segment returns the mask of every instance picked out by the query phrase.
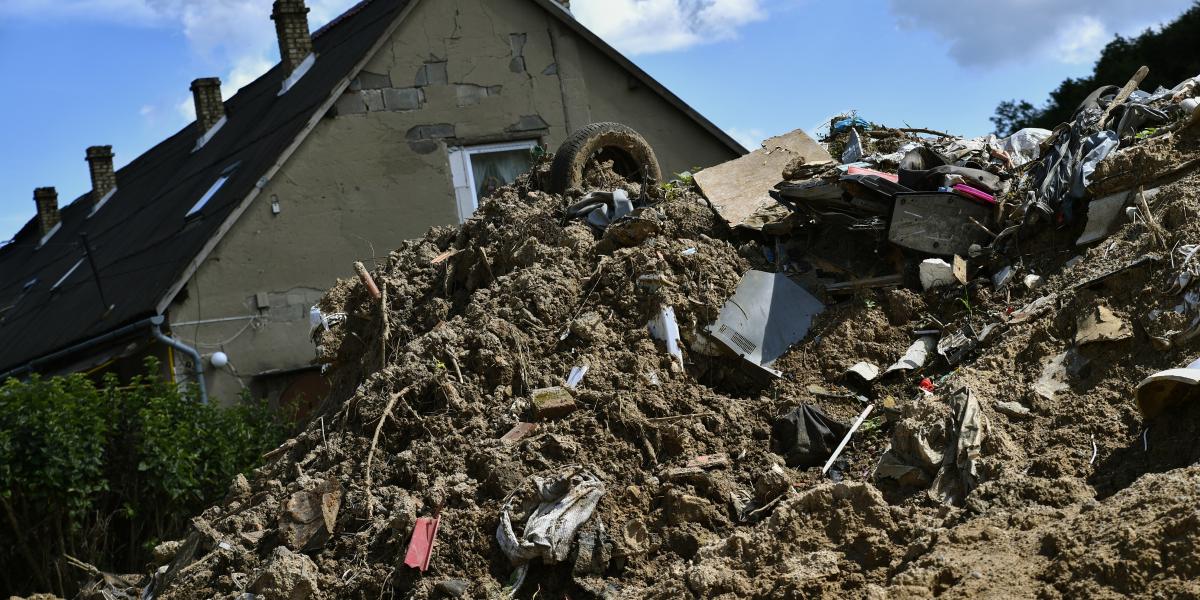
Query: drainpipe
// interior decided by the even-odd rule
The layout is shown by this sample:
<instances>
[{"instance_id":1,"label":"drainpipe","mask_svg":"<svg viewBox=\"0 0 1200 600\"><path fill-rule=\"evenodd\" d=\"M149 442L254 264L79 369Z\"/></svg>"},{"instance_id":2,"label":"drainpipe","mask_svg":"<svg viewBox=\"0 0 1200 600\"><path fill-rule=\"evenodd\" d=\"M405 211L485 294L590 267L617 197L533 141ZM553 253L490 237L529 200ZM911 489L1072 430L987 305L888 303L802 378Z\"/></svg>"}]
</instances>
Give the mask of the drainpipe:
<instances>
[{"instance_id":1,"label":"drainpipe","mask_svg":"<svg viewBox=\"0 0 1200 600\"><path fill-rule=\"evenodd\" d=\"M196 375L196 379L199 389L201 404L207 404L208 400L203 370L203 364L201 356L197 350L172 337L166 335L161 331L161 326L165 320L162 314L149 318L152 333L157 340L191 357Z\"/></svg>"}]
</instances>

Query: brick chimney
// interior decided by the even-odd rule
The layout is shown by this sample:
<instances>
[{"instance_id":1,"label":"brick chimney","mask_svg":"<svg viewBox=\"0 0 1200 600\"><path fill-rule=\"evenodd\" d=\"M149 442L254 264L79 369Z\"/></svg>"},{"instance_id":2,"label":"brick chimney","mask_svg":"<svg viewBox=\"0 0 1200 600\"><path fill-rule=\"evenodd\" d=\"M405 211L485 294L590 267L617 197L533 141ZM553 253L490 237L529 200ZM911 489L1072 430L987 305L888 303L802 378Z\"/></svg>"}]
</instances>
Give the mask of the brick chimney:
<instances>
[{"instance_id":1,"label":"brick chimney","mask_svg":"<svg viewBox=\"0 0 1200 600\"><path fill-rule=\"evenodd\" d=\"M109 194L116 186L115 172L113 166L113 158L112 145L92 146L86 149L86 161L88 162L92 185L92 201L93 205L97 204Z\"/></svg>"},{"instance_id":2,"label":"brick chimney","mask_svg":"<svg viewBox=\"0 0 1200 600\"><path fill-rule=\"evenodd\" d=\"M290 75L304 60L313 50L307 15L309 9L305 4L304 0L274 0L271 18L275 23L281 59L286 73Z\"/></svg>"},{"instance_id":3,"label":"brick chimney","mask_svg":"<svg viewBox=\"0 0 1200 600\"><path fill-rule=\"evenodd\" d=\"M48 233L60 222L60 216L58 206L56 189L53 187L43 187L34 189L34 199L37 209L38 222L40 235L44 237Z\"/></svg>"},{"instance_id":4,"label":"brick chimney","mask_svg":"<svg viewBox=\"0 0 1200 600\"><path fill-rule=\"evenodd\" d=\"M209 130L225 116L225 108L221 96L221 83L219 78L211 77L209 78L200 78L193 81L190 87L194 98L194 105L198 124L200 125L202 133Z\"/></svg>"}]
</instances>

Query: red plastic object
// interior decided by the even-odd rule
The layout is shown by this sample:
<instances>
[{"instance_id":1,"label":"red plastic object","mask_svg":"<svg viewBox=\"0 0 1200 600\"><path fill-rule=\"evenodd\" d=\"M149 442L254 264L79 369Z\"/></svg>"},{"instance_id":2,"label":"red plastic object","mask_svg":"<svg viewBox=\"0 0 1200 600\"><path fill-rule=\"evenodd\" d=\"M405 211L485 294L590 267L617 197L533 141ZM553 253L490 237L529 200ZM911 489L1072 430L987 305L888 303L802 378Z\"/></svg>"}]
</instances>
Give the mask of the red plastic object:
<instances>
[{"instance_id":1,"label":"red plastic object","mask_svg":"<svg viewBox=\"0 0 1200 600\"><path fill-rule=\"evenodd\" d=\"M993 205L997 203L994 196L976 188L963 184L955 184L952 188L956 193L981 202Z\"/></svg>"},{"instance_id":2,"label":"red plastic object","mask_svg":"<svg viewBox=\"0 0 1200 600\"><path fill-rule=\"evenodd\" d=\"M935 388L933 383L930 378L926 377L927 378L923 378L919 385L920 388L930 393L934 392Z\"/></svg>"},{"instance_id":3,"label":"red plastic object","mask_svg":"<svg viewBox=\"0 0 1200 600\"><path fill-rule=\"evenodd\" d=\"M433 518L426 517L418 518L412 534L405 558L405 565L418 569L424 573L429 567L433 548L440 522L440 515Z\"/></svg>"},{"instance_id":4,"label":"red plastic object","mask_svg":"<svg viewBox=\"0 0 1200 600\"><path fill-rule=\"evenodd\" d=\"M873 175L890 181L894 183L898 183L898 175L883 172L872 169L850 166L847 171L847 175Z\"/></svg>"}]
</instances>

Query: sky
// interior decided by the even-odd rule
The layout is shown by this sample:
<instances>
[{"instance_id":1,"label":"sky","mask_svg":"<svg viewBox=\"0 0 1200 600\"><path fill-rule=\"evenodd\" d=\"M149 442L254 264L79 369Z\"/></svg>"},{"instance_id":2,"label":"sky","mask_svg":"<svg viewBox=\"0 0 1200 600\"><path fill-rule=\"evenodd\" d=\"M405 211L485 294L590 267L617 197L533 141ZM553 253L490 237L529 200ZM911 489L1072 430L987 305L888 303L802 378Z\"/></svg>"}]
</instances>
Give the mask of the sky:
<instances>
[{"instance_id":1,"label":"sky","mask_svg":"<svg viewBox=\"0 0 1200 600\"><path fill-rule=\"evenodd\" d=\"M1040 104L1064 78L1089 74L1101 48L1117 34L1130 35L1166 23L1192 5L1190 0L855 0L573 0L574 16L720 127L752 150L763 138L801 128L811 131L837 114L853 109L869 120L895 126L925 127L973 137L991 132L990 118L998 101L1017 98ZM220 75L228 96L279 61L268 0L0 0L0 100L0 242L9 239L34 214L33 188L55 185L63 205L91 189L83 151L90 145L113 144L118 169L193 120L189 82L198 77ZM354 4L356 0L308 0L312 30Z\"/></svg>"}]
</instances>

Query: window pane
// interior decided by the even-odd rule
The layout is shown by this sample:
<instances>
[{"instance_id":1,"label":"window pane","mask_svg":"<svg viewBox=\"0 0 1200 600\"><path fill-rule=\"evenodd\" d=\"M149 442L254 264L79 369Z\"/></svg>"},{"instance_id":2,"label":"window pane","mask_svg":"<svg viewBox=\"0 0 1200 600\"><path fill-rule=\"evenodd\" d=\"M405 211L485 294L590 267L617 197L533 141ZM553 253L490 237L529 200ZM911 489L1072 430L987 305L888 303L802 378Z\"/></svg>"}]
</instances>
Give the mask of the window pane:
<instances>
[{"instance_id":1,"label":"window pane","mask_svg":"<svg viewBox=\"0 0 1200 600\"><path fill-rule=\"evenodd\" d=\"M487 153L471 154L471 162L477 202L489 196L502 186L514 182L517 176L528 170L531 165L530 152L526 149Z\"/></svg>"}]
</instances>

